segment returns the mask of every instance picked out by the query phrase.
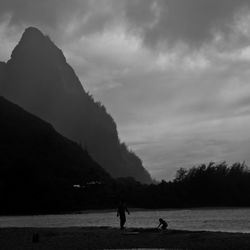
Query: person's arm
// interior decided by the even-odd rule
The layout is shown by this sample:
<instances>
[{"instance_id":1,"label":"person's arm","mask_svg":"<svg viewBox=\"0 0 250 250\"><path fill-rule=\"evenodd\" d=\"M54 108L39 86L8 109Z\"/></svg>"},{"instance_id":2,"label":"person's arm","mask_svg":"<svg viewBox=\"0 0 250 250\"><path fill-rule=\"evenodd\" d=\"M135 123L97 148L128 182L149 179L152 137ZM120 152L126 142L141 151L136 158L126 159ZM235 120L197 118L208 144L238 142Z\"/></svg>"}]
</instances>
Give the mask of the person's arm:
<instances>
[{"instance_id":1,"label":"person's arm","mask_svg":"<svg viewBox=\"0 0 250 250\"><path fill-rule=\"evenodd\" d=\"M128 214L130 214L130 213L127 207L125 208Z\"/></svg>"},{"instance_id":2,"label":"person's arm","mask_svg":"<svg viewBox=\"0 0 250 250\"><path fill-rule=\"evenodd\" d=\"M161 222L160 222L157 228L158 228L163 224Z\"/></svg>"}]
</instances>

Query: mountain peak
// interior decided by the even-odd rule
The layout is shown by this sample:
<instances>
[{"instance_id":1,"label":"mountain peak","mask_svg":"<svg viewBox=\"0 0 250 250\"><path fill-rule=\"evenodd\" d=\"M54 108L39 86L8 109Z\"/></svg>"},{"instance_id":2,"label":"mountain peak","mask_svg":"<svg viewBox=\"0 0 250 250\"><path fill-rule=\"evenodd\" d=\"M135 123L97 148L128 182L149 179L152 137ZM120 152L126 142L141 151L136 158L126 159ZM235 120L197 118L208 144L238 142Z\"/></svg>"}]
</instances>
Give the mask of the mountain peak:
<instances>
[{"instance_id":1,"label":"mountain peak","mask_svg":"<svg viewBox=\"0 0 250 250\"><path fill-rule=\"evenodd\" d=\"M22 36L22 39L39 38L37 39L42 38L45 36L43 34L38 28L34 27L31 26L31 27L26 28Z\"/></svg>"},{"instance_id":2,"label":"mountain peak","mask_svg":"<svg viewBox=\"0 0 250 250\"><path fill-rule=\"evenodd\" d=\"M60 133L74 141L79 142L83 142L93 159L108 171L114 177L126 177L131 176L142 182L151 183L151 178L148 172L144 168L140 159L134 154L129 151L128 148L121 144L115 122L111 116L102 105L98 104L83 88L80 81L71 66L67 63L62 51L45 35L39 29L32 27L28 27L25 31L20 41L13 51L11 58L7 63L5 76L2 89L3 95L10 100L32 113L51 123Z\"/></svg>"},{"instance_id":3,"label":"mountain peak","mask_svg":"<svg viewBox=\"0 0 250 250\"><path fill-rule=\"evenodd\" d=\"M30 27L26 28L18 44L14 50L12 54L13 57L13 53L17 50L26 49L35 49L33 48L48 46L49 43L52 43L49 38L44 35L38 28L33 27Z\"/></svg>"},{"instance_id":4,"label":"mountain peak","mask_svg":"<svg viewBox=\"0 0 250 250\"><path fill-rule=\"evenodd\" d=\"M26 28L18 44L13 51L11 57L11 59L15 58L21 58L26 60L28 59L31 63L44 61L47 65L48 59L52 61L53 62L61 62L65 64L66 60L62 52L51 40L48 36L43 34L38 28L34 27L29 27L27 28Z\"/></svg>"}]
</instances>

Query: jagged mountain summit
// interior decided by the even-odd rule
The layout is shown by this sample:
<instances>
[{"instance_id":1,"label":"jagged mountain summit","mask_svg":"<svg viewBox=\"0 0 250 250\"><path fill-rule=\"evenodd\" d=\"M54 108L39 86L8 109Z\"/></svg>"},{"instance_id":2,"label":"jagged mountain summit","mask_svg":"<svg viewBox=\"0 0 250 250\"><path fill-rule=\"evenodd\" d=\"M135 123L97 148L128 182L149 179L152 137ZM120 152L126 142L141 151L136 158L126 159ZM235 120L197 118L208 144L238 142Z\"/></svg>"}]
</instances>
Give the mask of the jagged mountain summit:
<instances>
[{"instance_id":1,"label":"jagged mountain summit","mask_svg":"<svg viewBox=\"0 0 250 250\"><path fill-rule=\"evenodd\" d=\"M152 181L149 174L142 165L141 161L133 152L129 151L125 144L121 143L118 136L116 125L113 119L107 112L104 106L99 103L95 102L91 95L86 93L74 71L67 62L61 50L52 42L48 36L43 35L41 31L34 27L30 27L25 30L20 41L13 51L10 59L6 64L0 63L0 93L8 99L19 105L28 111L51 123L59 133L79 143L88 150L89 154L105 169L114 177L123 177L132 176L137 180L144 183L149 183Z\"/></svg>"}]
</instances>

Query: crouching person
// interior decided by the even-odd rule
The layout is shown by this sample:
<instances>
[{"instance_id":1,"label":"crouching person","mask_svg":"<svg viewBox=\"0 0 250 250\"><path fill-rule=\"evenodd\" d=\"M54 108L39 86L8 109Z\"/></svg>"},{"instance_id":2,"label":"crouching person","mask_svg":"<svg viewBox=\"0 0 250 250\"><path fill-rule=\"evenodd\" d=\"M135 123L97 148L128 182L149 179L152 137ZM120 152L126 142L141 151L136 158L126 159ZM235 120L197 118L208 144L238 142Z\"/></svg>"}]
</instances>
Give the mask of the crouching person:
<instances>
[{"instance_id":1,"label":"crouching person","mask_svg":"<svg viewBox=\"0 0 250 250\"><path fill-rule=\"evenodd\" d=\"M161 218L159 220L159 224L157 228L162 229L160 230L165 231L167 229L168 225L168 223L164 220Z\"/></svg>"}]
</instances>

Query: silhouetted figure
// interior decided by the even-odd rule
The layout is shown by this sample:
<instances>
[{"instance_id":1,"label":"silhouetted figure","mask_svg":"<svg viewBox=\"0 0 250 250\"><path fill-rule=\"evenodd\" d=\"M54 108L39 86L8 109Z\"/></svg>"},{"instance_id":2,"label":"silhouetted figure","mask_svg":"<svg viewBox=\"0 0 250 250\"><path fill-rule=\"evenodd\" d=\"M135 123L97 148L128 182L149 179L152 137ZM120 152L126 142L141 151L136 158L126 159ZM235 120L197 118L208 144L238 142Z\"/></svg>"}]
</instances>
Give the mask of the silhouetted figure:
<instances>
[{"instance_id":1,"label":"silhouetted figure","mask_svg":"<svg viewBox=\"0 0 250 250\"><path fill-rule=\"evenodd\" d=\"M126 222L126 211L129 215L130 213L128 209L123 201L121 201L118 207L117 214L117 218L119 215L120 219L120 229L123 230L124 228L124 226Z\"/></svg>"},{"instance_id":2,"label":"silhouetted figure","mask_svg":"<svg viewBox=\"0 0 250 250\"><path fill-rule=\"evenodd\" d=\"M166 221L161 218L160 217L159 222L158 228L160 228L162 230L166 230L168 226L168 223Z\"/></svg>"}]
</instances>

